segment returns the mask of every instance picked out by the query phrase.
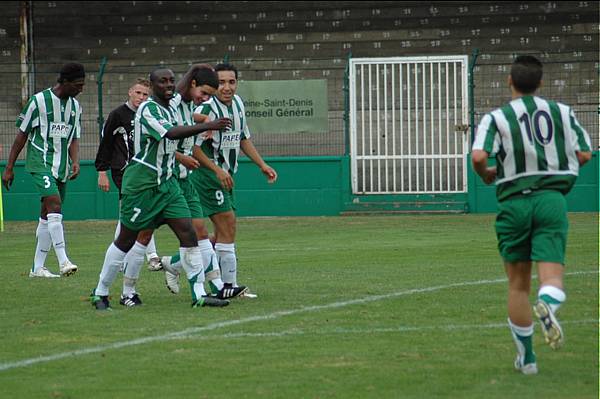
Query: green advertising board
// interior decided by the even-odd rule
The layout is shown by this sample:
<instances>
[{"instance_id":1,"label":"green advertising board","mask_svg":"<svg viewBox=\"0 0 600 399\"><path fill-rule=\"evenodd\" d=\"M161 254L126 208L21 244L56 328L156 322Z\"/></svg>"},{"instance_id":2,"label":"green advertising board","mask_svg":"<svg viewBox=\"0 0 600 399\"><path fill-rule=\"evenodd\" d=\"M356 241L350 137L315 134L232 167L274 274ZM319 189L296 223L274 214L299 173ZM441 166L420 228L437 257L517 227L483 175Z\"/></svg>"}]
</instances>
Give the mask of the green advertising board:
<instances>
[{"instance_id":1,"label":"green advertising board","mask_svg":"<svg viewBox=\"0 0 600 399\"><path fill-rule=\"evenodd\" d=\"M248 123L251 131L263 133L301 133L305 132L318 133L328 133L328 113L327 80L282 80L280 81L239 81L238 93L244 102Z\"/></svg>"}]
</instances>

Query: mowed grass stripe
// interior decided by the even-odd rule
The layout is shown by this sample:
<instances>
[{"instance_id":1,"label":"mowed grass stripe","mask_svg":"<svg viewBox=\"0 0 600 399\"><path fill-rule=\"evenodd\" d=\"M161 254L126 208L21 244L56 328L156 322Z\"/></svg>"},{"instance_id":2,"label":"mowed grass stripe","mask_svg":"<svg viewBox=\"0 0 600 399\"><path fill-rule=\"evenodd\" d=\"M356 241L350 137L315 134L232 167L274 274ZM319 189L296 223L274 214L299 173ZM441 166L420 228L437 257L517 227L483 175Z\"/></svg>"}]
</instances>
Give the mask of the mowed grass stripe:
<instances>
[{"instance_id":1,"label":"mowed grass stripe","mask_svg":"<svg viewBox=\"0 0 600 399\"><path fill-rule=\"evenodd\" d=\"M444 331L455 331L479 329L495 329L504 328L508 329L508 323L488 323L490 324L444 325L418 326L400 326L391 328L353 329L344 328L304 330L299 330L295 329L286 331L272 332L264 332L254 333L248 332L230 333L221 335L199 336L200 339L213 339L257 338L284 337L310 335L358 334L362 335L367 334L405 333L437 330ZM597 324L600 320L590 319L581 320L561 321L561 325L574 325ZM177 337L180 339L187 339L197 337L194 335Z\"/></svg>"},{"instance_id":2,"label":"mowed grass stripe","mask_svg":"<svg viewBox=\"0 0 600 399\"><path fill-rule=\"evenodd\" d=\"M465 282L399 291L387 294L371 296L350 300L274 312L270 314L250 317L209 324L205 326L192 328L166 334L146 337L136 339L60 353L53 355L38 357L0 364L0 372L58 360L86 355L105 351L141 345L156 342L185 338L199 333L247 323L277 319L286 316L362 304L416 294L433 292L446 289L501 283L507 281L506 277L501 279L483 280ZM597 270L564 273L567 276L574 276L594 274L598 274Z\"/></svg>"}]
</instances>

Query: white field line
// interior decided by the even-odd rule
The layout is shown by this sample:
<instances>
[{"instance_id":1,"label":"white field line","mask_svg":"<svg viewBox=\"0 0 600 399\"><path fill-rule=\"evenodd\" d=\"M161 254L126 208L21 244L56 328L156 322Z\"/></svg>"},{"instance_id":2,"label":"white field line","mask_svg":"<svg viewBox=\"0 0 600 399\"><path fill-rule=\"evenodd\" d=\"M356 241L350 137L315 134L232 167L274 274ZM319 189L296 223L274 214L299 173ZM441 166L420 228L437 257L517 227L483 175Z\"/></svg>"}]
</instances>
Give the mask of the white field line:
<instances>
[{"instance_id":1,"label":"white field line","mask_svg":"<svg viewBox=\"0 0 600 399\"><path fill-rule=\"evenodd\" d=\"M247 332L231 333L214 336L199 336L198 339L209 339L213 341L216 339L223 339L246 338L250 337L255 338L285 337L292 336L312 335L359 334L363 335L368 334L417 332L433 330L452 331L462 330L489 329L504 328L508 329L508 323L491 323L487 324L451 325L413 326L402 326L387 328L353 329L340 328L312 330L303 330L293 329L285 331L255 333ZM583 320L561 321L560 325L570 325L599 324L600 320L596 319L581 319ZM177 337L183 339L188 339L194 336L187 336Z\"/></svg>"},{"instance_id":2,"label":"white field line","mask_svg":"<svg viewBox=\"0 0 600 399\"><path fill-rule=\"evenodd\" d=\"M59 353L53 355L43 356L11 362L0 363L0 371L4 371L53 361L111 350L176 339L186 338L199 333L252 322L277 319L286 316L304 313L345 307L422 293L432 292L447 289L500 283L507 282L506 278L472 281L414 289L405 290L387 294L365 297L352 300L330 303L274 312L266 315L260 315L214 323L201 327L194 327L176 332L101 345L77 350ZM598 270L566 273L565 276L579 275L598 274Z\"/></svg>"}]
</instances>

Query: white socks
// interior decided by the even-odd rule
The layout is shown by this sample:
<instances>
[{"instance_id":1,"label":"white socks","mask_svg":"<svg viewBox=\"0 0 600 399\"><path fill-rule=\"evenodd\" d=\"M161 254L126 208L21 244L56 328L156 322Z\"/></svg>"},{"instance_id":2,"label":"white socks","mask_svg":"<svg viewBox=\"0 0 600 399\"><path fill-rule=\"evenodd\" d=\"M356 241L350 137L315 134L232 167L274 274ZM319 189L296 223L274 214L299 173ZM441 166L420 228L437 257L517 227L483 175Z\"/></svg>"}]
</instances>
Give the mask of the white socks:
<instances>
[{"instance_id":1,"label":"white socks","mask_svg":"<svg viewBox=\"0 0 600 399\"><path fill-rule=\"evenodd\" d=\"M52 242L59 264L65 263L68 259L65 248L64 232L63 231L62 218L63 218L62 214L56 213L47 213L48 223L48 230L50 234Z\"/></svg>"},{"instance_id":2,"label":"white socks","mask_svg":"<svg viewBox=\"0 0 600 399\"><path fill-rule=\"evenodd\" d=\"M222 289L224 285L221 279L221 273L216 254L209 239L199 240L198 245L201 251L205 277L209 284L212 293L216 293Z\"/></svg>"},{"instance_id":3,"label":"white socks","mask_svg":"<svg viewBox=\"0 0 600 399\"><path fill-rule=\"evenodd\" d=\"M540 287L537 298L548 304L551 309L554 314L566 299L566 295L565 292L554 286L547 285Z\"/></svg>"},{"instance_id":4,"label":"white socks","mask_svg":"<svg viewBox=\"0 0 600 399\"><path fill-rule=\"evenodd\" d=\"M116 240L118 237L120 233L121 227L120 221L119 219L115 230L114 240Z\"/></svg>"},{"instance_id":5,"label":"white socks","mask_svg":"<svg viewBox=\"0 0 600 399\"><path fill-rule=\"evenodd\" d=\"M224 283L228 283L234 285L232 286L237 286L237 261L235 251L235 247L234 243L227 244L221 243L216 243L215 247L215 251L217 255L218 262L220 266L221 270L221 277Z\"/></svg>"},{"instance_id":6,"label":"white socks","mask_svg":"<svg viewBox=\"0 0 600 399\"><path fill-rule=\"evenodd\" d=\"M48 221L47 221L39 217L39 223L36 232L37 241L32 270L34 272L38 270L44 266L47 255L49 251L52 246L52 240L48 228Z\"/></svg>"},{"instance_id":7,"label":"white socks","mask_svg":"<svg viewBox=\"0 0 600 399\"><path fill-rule=\"evenodd\" d=\"M158 257L154 238L154 235L152 235L151 239L147 246L146 253L146 254L148 261L152 258L157 257ZM115 232L114 240L116 240L119 235L121 228L120 220L119 220L116 227Z\"/></svg>"},{"instance_id":8,"label":"white socks","mask_svg":"<svg viewBox=\"0 0 600 399\"><path fill-rule=\"evenodd\" d=\"M144 262L144 257L147 247L136 241L134 245L127 254L124 260L124 268L125 266L123 282L123 296L128 296L136 293L135 287L142 267Z\"/></svg>"},{"instance_id":9,"label":"white socks","mask_svg":"<svg viewBox=\"0 0 600 399\"><path fill-rule=\"evenodd\" d=\"M154 238L154 235L152 235L151 239L146 248L145 251L146 256L148 261L153 258L158 257Z\"/></svg>"},{"instance_id":10,"label":"white socks","mask_svg":"<svg viewBox=\"0 0 600 399\"><path fill-rule=\"evenodd\" d=\"M534 327L533 322L530 326L524 327L518 326L512 323L509 317L508 322L514 342L516 346L519 357L521 358L524 364L535 363L536 357L533 349L532 336L534 332Z\"/></svg>"},{"instance_id":11,"label":"white socks","mask_svg":"<svg viewBox=\"0 0 600 399\"><path fill-rule=\"evenodd\" d=\"M107 296L109 292L109 289L117 275L121 269L126 253L122 251L113 244L112 242L106 253L102 269L97 287L95 291L95 295L102 296Z\"/></svg>"},{"instance_id":12,"label":"white socks","mask_svg":"<svg viewBox=\"0 0 600 399\"><path fill-rule=\"evenodd\" d=\"M187 248L181 247L180 250L181 263L185 272L192 291L192 301L195 302L203 296L207 296L203 285L204 281L204 274L202 262L202 255L199 248L195 247Z\"/></svg>"}]
</instances>

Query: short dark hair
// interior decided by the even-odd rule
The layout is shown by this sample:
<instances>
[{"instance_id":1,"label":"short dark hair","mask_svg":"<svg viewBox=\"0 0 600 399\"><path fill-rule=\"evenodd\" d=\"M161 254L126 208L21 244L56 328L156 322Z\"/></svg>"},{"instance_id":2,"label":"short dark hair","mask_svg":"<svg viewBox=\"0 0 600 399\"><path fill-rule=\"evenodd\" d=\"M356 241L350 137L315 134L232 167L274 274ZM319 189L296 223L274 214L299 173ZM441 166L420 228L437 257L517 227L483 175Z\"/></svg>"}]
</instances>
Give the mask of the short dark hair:
<instances>
[{"instance_id":1,"label":"short dark hair","mask_svg":"<svg viewBox=\"0 0 600 399\"><path fill-rule=\"evenodd\" d=\"M191 82L195 81L197 86L208 85L218 90L219 83L217 74L211 65L207 64L193 64L190 68L184 75L177 84L177 90L184 98L191 86Z\"/></svg>"},{"instance_id":2,"label":"short dark hair","mask_svg":"<svg viewBox=\"0 0 600 399\"><path fill-rule=\"evenodd\" d=\"M150 73L149 78L150 82L153 83L157 80L158 76L158 72L163 71L170 71L172 74L173 72L170 68L164 67L159 67L155 69Z\"/></svg>"},{"instance_id":3,"label":"short dark hair","mask_svg":"<svg viewBox=\"0 0 600 399\"><path fill-rule=\"evenodd\" d=\"M233 71L235 75L235 78L238 79L238 72L237 68L233 65L228 63L219 63L221 64L217 64L214 69L215 69L216 72L223 71Z\"/></svg>"},{"instance_id":4,"label":"short dark hair","mask_svg":"<svg viewBox=\"0 0 600 399\"><path fill-rule=\"evenodd\" d=\"M83 64L72 62L74 63L69 63L65 64L61 67L57 81L58 83L71 82L81 78L85 78L85 70Z\"/></svg>"},{"instance_id":5,"label":"short dark hair","mask_svg":"<svg viewBox=\"0 0 600 399\"><path fill-rule=\"evenodd\" d=\"M535 92L540 85L543 73L543 67L541 62L536 57L528 55L524 55L522 56L518 56L513 62L510 73L512 83L515 89L524 94L531 94Z\"/></svg>"}]
</instances>

